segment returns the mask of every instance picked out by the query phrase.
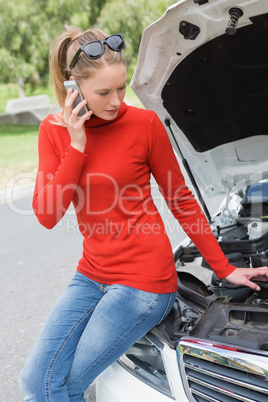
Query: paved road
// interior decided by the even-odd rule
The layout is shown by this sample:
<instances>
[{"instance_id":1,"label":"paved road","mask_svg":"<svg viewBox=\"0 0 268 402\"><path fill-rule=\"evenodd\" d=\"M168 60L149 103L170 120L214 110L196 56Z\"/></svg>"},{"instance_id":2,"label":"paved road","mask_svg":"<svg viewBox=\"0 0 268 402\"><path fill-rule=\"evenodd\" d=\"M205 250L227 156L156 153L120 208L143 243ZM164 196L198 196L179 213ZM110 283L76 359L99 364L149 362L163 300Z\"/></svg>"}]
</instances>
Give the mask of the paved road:
<instances>
[{"instance_id":1,"label":"paved road","mask_svg":"<svg viewBox=\"0 0 268 402\"><path fill-rule=\"evenodd\" d=\"M0 204L0 220L1 224L0 245L0 300L1 304L0 315L0 402L18 402L23 400L17 381L19 373L47 315L52 306L71 279L75 271L77 262L81 255L82 247L82 238L77 229L75 216L72 209L69 215L64 217L61 223L50 231L42 227L38 222L31 209L31 195L11 202ZM153 191L155 195L155 200L161 212L165 213L164 217L173 247L178 242L181 235L175 222L171 215L167 213L154 184ZM87 401L95 401L95 390L93 385L87 392Z\"/></svg>"},{"instance_id":2,"label":"paved road","mask_svg":"<svg viewBox=\"0 0 268 402\"><path fill-rule=\"evenodd\" d=\"M17 382L18 375L48 313L52 306L68 283L75 271L77 262L81 255L82 245L82 238L74 226L74 215L66 216L62 223L50 231L43 228L38 222L31 211L31 197L27 197L11 203L0 205L1 236L0 247L0 300L1 304L0 319L0 402L16 402L23 401ZM87 401L95 401L94 386L87 393Z\"/></svg>"}]
</instances>

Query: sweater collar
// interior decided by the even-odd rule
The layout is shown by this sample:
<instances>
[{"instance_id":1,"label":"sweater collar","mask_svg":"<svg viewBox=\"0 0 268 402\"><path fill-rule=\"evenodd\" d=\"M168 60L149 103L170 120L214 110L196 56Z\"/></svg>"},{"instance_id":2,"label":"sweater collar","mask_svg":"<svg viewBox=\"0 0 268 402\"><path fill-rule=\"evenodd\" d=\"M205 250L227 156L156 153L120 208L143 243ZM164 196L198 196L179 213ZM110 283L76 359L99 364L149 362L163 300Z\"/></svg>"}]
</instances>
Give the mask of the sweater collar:
<instances>
[{"instance_id":1,"label":"sweater collar","mask_svg":"<svg viewBox=\"0 0 268 402\"><path fill-rule=\"evenodd\" d=\"M107 125L112 123L118 120L119 119L126 113L127 109L127 105L123 102L121 105L117 115L115 119L111 120L105 120L98 117L94 115L88 120L85 123L85 127L88 128L97 127Z\"/></svg>"}]
</instances>

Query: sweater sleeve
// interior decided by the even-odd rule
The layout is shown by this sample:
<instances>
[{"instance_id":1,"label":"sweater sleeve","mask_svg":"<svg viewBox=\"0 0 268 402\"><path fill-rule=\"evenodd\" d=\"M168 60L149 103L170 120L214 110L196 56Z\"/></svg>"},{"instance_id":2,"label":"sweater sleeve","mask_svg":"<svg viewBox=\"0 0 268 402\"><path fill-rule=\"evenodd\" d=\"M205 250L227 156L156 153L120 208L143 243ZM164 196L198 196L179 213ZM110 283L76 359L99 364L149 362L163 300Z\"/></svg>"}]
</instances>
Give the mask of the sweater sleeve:
<instances>
[{"instance_id":1,"label":"sweater sleeve","mask_svg":"<svg viewBox=\"0 0 268 402\"><path fill-rule=\"evenodd\" d=\"M193 242L219 278L225 277L234 271L235 267L231 266L221 249L202 210L191 192L186 185L172 147L166 132L161 122L155 114L153 114L149 136L148 155L148 160L152 173L169 208L185 232Z\"/></svg>"},{"instance_id":2,"label":"sweater sleeve","mask_svg":"<svg viewBox=\"0 0 268 402\"><path fill-rule=\"evenodd\" d=\"M33 209L40 223L44 226L49 229L53 228L63 217L73 199L74 194L77 189L77 184L84 164L87 156L70 145L60 160L55 150L55 144L53 144L46 129L47 127L43 121L40 125L38 143L39 163L33 199Z\"/></svg>"}]
</instances>

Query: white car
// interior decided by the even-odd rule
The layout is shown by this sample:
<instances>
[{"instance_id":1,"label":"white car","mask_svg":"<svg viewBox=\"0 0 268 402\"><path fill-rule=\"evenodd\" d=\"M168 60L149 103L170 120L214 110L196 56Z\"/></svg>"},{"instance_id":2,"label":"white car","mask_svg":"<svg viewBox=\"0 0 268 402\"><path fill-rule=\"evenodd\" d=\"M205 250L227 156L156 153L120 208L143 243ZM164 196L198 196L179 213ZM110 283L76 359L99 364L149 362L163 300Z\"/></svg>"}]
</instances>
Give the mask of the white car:
<instances>
[{"instance_id":1,"label":"white car","mask_svg":"<svg viewBox=\"0 0 268 402\"><path fill-rule=\"evenodd\" d=\"M242 267L268 266L268 0L181 0L169 8L161 18L145 30L142 38L137 67L131 85L145 107L155 110L165 126L175 151L185 168L220 245L232 264ZM97 379L97 402L179 402L268 401L268 284L260 284L261 292L253 292L248 287L234 286L224 280L218 280L191 241L188 238L173 251L178 273L178 295L173 309L166 319L132 347ZM224 199L216 215L211 216L206 199Z\"/></svg>"}]
</instances>

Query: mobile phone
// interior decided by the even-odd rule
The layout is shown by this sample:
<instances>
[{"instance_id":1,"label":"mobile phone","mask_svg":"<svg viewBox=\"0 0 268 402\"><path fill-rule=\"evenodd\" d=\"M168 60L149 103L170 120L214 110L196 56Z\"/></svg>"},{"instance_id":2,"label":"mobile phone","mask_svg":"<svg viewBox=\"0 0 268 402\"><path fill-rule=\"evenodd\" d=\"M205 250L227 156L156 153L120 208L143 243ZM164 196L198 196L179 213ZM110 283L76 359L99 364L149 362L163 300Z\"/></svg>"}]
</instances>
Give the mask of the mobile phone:
<instances>
[{"instance_id":1,"label":"mobile phone","mask_svg":"<svg viewBox=\"0 0 268 402\"><path fill-rule=\"evenodd\" d=\"M78 94L73 103L73 108L75 108L80 102L84 100L84 98L81 91L79 86L78 85L75 80L67 80L69 81L64 81L64 85L66 90L66 93L70 87L73 91L77 90L78 92ZM78 114L78 118L82 116L89 111L89 110L86 104L80 111Z\"/></svg>"}]
</instances>

